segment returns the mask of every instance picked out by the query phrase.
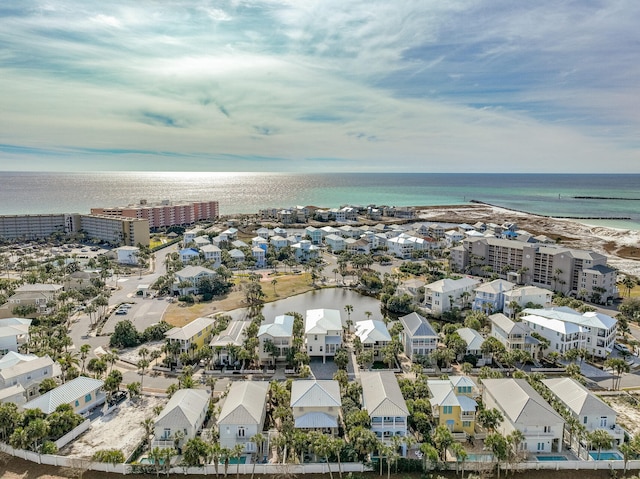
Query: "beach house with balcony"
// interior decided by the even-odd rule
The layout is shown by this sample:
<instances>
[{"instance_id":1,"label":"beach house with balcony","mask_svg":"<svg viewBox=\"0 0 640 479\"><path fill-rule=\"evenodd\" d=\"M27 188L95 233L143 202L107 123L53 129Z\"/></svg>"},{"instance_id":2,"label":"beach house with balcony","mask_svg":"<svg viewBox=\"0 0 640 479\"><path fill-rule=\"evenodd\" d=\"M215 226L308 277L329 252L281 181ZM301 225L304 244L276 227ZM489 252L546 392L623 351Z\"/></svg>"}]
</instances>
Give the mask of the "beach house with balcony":
<instances>
[{"instance_id":1,"label":"beach house with balcony","mask_svg":"<svg viewBox=\"0 0 640 479\"><path fill-rule=\"evenodd\" d=\"M239 319L232 319L229 323L225 330L216 335L209 344L214 354L214 361L221 366L229 366L238 359L230 356L234 348L240 349L244 342L246 336L245 331L250 322Z\"/></svg>"},{"instance_id":2,"label":"beach house with balcony","mask_svg":"<svg viewBox=\"0 0 640 479\"><path fill-rule=\"evenodd\" d=\"M21 346L27 344L29 340L29 330L32 320L27 318L11 318L0 319L0 358L11 351L17 352Z\"/></svg>"},{"instance_id":3,"label":"beach house with balcony","mask_svg":"<svg viewBox=\"0 0 640 479\"><path fill-rule=\"evenodd\" d=\"M12 386L19 385L23 390L25 399L29 400L39 395L39 386L42 381L47 378L53 378L61 374L60 368L48 355L42 356L38 356L31 354L22 354L11 351L0 359L0 389Z\"/></svg>"},{"instance_id":4,"label":"beach house with balcony","mask_svg":"<svg viewBox=\"0 0 640 479\"><path fill-rule=\"evenodd\" d=\"M547 354L554 351L562 355L571 349L583 349L586 344L584 329L580 326L573 323L526 313L521 318L521 322L535 332L549 341L549 347L543 351ZM536 310L526 310L529 311L538 311Z\"/></svg>"},{"instance_id":5,"label":"beach house with balcony","mask_svg":"<svg viewBox=\"0 0 640 479\"><path fill-rule=\"evenodd\" d=\"M528 325L522 322L515 322L510 319L501 313L496 313L488 317L491 322L491 336L499 340L505 347L507 351L522 350L529 353L535 359L539 357L541 346L540 341L531 335L532 330Z\"/></svg>"},{"instance_id":6,"label":"beach house with balcony","mask_svg":"<svg viewBox=\"0 0 640 479\"><path fill-rule=\"evenodd\" d=\"M179 451L185 443L196 436L206 419L210 397L209 391L201 389L178 389L154 421L154 440L151 447L174 447L176 441Z\"/></svg>"},{"instance_id":7,"label":"beach house with balcony","mask_svg":"<svg viewBox=\"0 0 640 479\"><path fill-rule=\"evenodd\" d=\"M501 412L504 419L498 426L496 431L505 436L517 430L523 434L524 439L517 449L534 453L560 452L561 448L564 428L564 420L528 383L525 379L502 378L500 379L483 379L483 405L488 409L495 408Z\"/></svg>"},{"instance_id":8,"label":"beach house with balcony","mask_svg":"<svg viewBox=\"0 0 640 479\"><path fill-rule=\"evenodd\" d=\"M269 386L268 382L252 381L237 381L232 383L221 411L217 422L220 446L232 449L239 444L243 445L245 453L255 453L261 445L256 446L251 440L256 434L263 432L266 414L266 405Z\"/></svg>"},{"instance_id":9,"label":"beach house with balcony","mask_svg":"<svg viewBox=\"0 0 640 479\"><path fill-rule=\"evenodd\" d=\"M194 294L198 294L199 290L199 283L202 279L215 276L216 272L210 269L200 266L193 266L189 265L175 273L176 278L174 282L174 292L183 295Z\"/></svg>"},{"instance_id":10,"label":"beach house with balcony","mask_svg":"<svg viewBox=\"0 0 640 479\"><path fill-rule=\"evenodd\" d=\"M567 409L574 418L586 429L587 433L600 429L604 430L613 437L617 445L621 444L624 440L625 431L617 423L617 414L615 410L605 403L598 397L577 381L571 378L564 377L562 378L551 378L542 380L543 384L549 388L555 396Z\"/></svg>"},{"instance_id":11,"label":"beach house with balcony","mask_svg":"<svg viewBox=\"0 0 640 479\"><path fill-rule=\"evenodd\" d=\"M553 292L547 289L531 286L525 286L513 289L512 289L503 293L504 299L504 304L502 312L509 317L515 317L516 311L520 311L525 308L527 304L538 305L545 307L551 303Z\"/></svg>"},{"instance_id":12,"label":"beach house with balcony","mask_svg":"<svg viewBox=\"0 0 640 479\"><path fill-rule=\"evenodd\" d=\"M166 340L171 344L178 344L180 348L180 353L193 353L209 342L211 333L215 323L213 319L206 317L199 317L182 327L175 327L169 330L165 334Z\"/></svg>"},{"instance_id":13,"label":"beach house with balcony","mask_svg":"<svg viewBox=\"0 0 640 479\"><path fill-rule=\"evenodd\" d=\"M399 318L403 327L402 336L402 342L405 354L413 360L418 356L428 356L437 349L439 335L435 331L426 318L414 312Z\"/></svg>"},{"instance_id":14,"label":"beach house with balcony","mask_svg":"<svg viewBox=\"0 0 640 479\"><path fill-rule=\"evenodd\" d=\"M382 360L382 349L391 342L391 336L385 323L379 320L364 320L355 322L355 334L359 339L362 345L364 351L372 351L374 355L374 360Z\"/></svg>"},{"instance_id":15,"label":"beach house with balcony","mask_svg":"<svg viewBox=\"0 0 640 479\"><path fill-rule=\"evenodd\" d=\"M317 430L327 434L336 435L339 427L342 406L339 383L334 380L297 380L292 383L290 404L294 419L295 428L307 431Z\"/></svg>"},{"instance_id":16,"label":"beach house with balcony","mask_svg":"<svg viewBox=\"0 0 640 479\"><path fill-rule=\"evenodd\" d=\"M217 245L208 244L201 247L200 251L204 256L205 261L213 263L212 268L216 269L221 266L222 256L222 251Z\"/></svg>"},{"instance_id":17,"label":"beach house with balcony","mask_svg":"<svg viewBox=\"0 0 640 479\"><path fill-rule=\"evenodd\" d=\"M371 429L384 444L391 445L393 436L406 437L408 429L408 420L409 412L395 375L392 371L360 372L360 379L362 386L363 409L367 411L371 420ZM406 444L402 444L402 456L406 456L407 449Z\"/></svg>"},{"instance_id":18,"label":"beach house with balcony","mask_svg":"<svg viewBox=\"0 0 640 479\"><path fill-rule=\"evenodd\" d=\"M429 399L432 409L432 415L439 425L445 426L453 433L462 433L468 436L474 434L476 417L477 403L472 397L473 393L477 392L477 388L470 378L461 376L457 376L443 380L428 380L427 385L431 395Z\"/></svg>"},{"instance_id":19,"label":"beach house with balcony","mask_svg":"<svg viewBox=\"0 0 640 479\"><path fill-rule=\"evenodd\" d=\"M292 346L294 317L289 315L280 315L273 318L265 318L258 330L257 336L259 341L258 352L260 362L263 364L274 364L279 361L285 361Z\"/></svg>"},{"instance_id":20,"label":"beach house with balcony","mask_svg":"<svg viewBox=\"0 0 640 479\"><path fill-rule=\"evenodd\" d=\"M305 343L307 352L310 357L322 357L324 363L327 357L333 357L335 353L342 345L342 334L343 328L341 316L339 310L327 309L315 309L313 310L307 310L304 323L305 331Z\"/></svg>"},{"instance_id":21,"label":"beach house with balcony","mask_svg":"<svg viewBox=\"0 0 640 479\"><path fill-rule=\"evenodd\" d=\"M496 279L496 280L478 285L474 290L474 299L472 305L473 311L494 312L502 312L505 301L505 293L511 290L515 287L515 284L502 279Z\"/></svg>"},{"instance_id":22,"label":"beach house with balcony","mask_svg":"<svg viewBox=\"0 0 640 479\"><path fill-rule=\"evenodd\" d=\"M104 381L82 376L77 377L29 401L22 406L23 410L32 409L39 409L47 415L55 412L56 408L62 404L69 404L72 408L74 412L79 414L92 409L104 403L106 398L105 394L101 389L104 385Z\"/></svg>"},{"instance_id":23,"label":"beach house with balcony","mask_svg":"<svg viewBox=\"0 0 640 479\"><path fill-rule=\"evenodd\" d=\"M438 315L451 310L455 306L462 308L473 300L475 288L481 283L477 280L469 277L464 277L459 279L451 279L447 278L430 283L425 286L425 293L424 306L431 314Z\"/></svg>"}]
</instances>

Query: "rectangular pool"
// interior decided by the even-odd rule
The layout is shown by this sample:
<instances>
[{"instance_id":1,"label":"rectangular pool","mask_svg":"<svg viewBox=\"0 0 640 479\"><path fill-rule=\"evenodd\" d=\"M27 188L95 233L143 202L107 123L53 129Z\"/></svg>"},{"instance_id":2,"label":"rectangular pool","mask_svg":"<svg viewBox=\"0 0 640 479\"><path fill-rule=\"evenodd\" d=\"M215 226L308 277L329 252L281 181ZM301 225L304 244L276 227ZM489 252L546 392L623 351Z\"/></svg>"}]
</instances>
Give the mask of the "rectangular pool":
<instances>
[{"instance_id":1,"label":"rectangular pool","mask_svg":"<svg viewBox=\"0 0 640 479\"><path fill-rule=\"evenodd\" d=\"M567 457L563 456L536 456L536 460L541 461L568 461Z\"/></svg>"},{"instance_id":2,"label":"rectangular pool","mask_svg":"<svg viewBox=\"0 0 640 479\"><path fill-rule=\"evenodd\" d=\"M485 454L479 453L481 454L468 454L466 458L467 463L468 462L489 462L493 461L493 455L489 453L483 453Z\"/></svg>"},{"instance_id":3,"label":"rectangular pool","mask_svg":"<svg viewBox=\"0 0 640 479\"><path fill-rule=\"evenodd\" d=\"M599 459L597 451L595 452L591 452L589 453L590 457L594 460L623 460L623 458L619 453L615 452L601 452L599 455Z\"/></svg>"}]
</instances>

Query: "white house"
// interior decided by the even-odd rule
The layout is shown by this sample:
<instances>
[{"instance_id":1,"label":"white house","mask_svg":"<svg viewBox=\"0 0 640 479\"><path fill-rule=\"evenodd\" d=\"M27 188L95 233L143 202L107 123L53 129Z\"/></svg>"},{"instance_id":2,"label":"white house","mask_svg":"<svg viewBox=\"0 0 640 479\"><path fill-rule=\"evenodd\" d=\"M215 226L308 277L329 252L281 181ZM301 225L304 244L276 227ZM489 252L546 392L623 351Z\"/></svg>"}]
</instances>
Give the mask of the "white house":
<instances>
[{"instance_id":1,"label":"white house","mask_svg":"<svg viewBox=\"0 0 640 479\"><path fill-rule=\"evenodd\" d=\"M398 318L403 326L402 341L405 353L410 359L414 360L416 356L429 356L437 347L439 337L426 318L414 312Z\"/></svg>"},{"instance_id":2,"label":"white house","mask_svg":"<svg viewBox=\"0 0 640 479\"><path fill-rule=\"evenodd\" d=\"M300 262L305 262L311 259L317 258L319 254L320 250L318 246L314 245L308 240L302 240L294 244L293 243L291 247L294 253L296 260Z\"/></svg>"},{"instance_id":3,"label":"white house","mask_svg":"<svg viewBox=\"0 0 640 479\"><path fill-rule=\"evenodd\" d=\"M27 344L29 340L29 327L32 321L31 319L25 318L5 318L0 320L0 357L1 357L11 351L18 352L19 348L24 344Z\"/></svg>"},{"instance_id":4,"label":"white house","mask_svg":"<svg viewBox=\"0 0 640 479\"><path fill-rule=\"evenodd\" d=\"M505 436L518 429L525 437L518 449L534 453L560 452L562 443L564 424L563 418L529 385L525 379L503 378L499 379L484 379L482 397L485 408L496 408L502 413L504 420L497 426L497 431Z\"/></svg>"},{"instance_id":5,"label":"white house","mask_svg":"<svg viewBox=\"0 0 640 479\"><path fill-rule=\"evenodd\" d=\"M494 312L500 312L503 310L505 301L505 293L511 290L515 287L515 284L502 279L496 279L496 280L478 285L474 291L475 297L471 308L475 311Z\"/></svg>"},{"instance_id":6,"label":"white house","mask_svg":"<svg viewBox=\"0 0 640 479\"><path fill-rule=\"evenodd\" d=\"M270 238L270 243L273 248L277 251L289 245L289 244L285 237L279 236L280 235L275 235Z\"/></svg>"},{"instance_id":7,"label":"white house","mask_svg":"<svg viewBox=\"0 0 640 479\"><path fill-rule=\"evenodd\" d=\"M212 349L215 356L215 360L217 364L227 366L231 364L238 359L230 357L231 350L234 346L240 349L244 343L244 340L246 336L245 331L246 327L250 324L250 321L232 319L225 330L215 336L211 341L209 345Z\"/></svg>"},{"instance_id":8,"label":"white house","mask_svg":"<svg viewBox=\"0 0 640 479\"><path fill-rule=\"evenodd\" d=\"M273 364L277 361L281 361L285 360L288 353L292 346L292 342L294 317L289 315L280 315L273 318L265 318L258 331L257 337L259 341L258 352L260 362ZM272 353L268 343L272 344L278 354L274 356Z\"/></svg>"},{"instance_id":9,"label":"white house","mask_svg":"<svg viewBox=\"0 0 640 479\"><path fill-rule=\"evenodd\" d=\"M483 358L481 347L485 339L479 332L473 329L464 327L457 330L457 332L460 336L467 344L467 348L465 354L469 355L473 355L478 357Z\"/></svg>"},{"instance_id":10,"label":"white house","mask_svg":"<svg viewBox=\"0 0 640 479\"><path fill-rule=\"evenodd\" d=\"M326 434L337 435L341 413L341 399L339 383L334 380L297 380L292 383L290 404L294 419L294 428L308 430L318 430Z\"/></svg>"},{"instance_id":11,"label":"white house","mask_svg":"<svg viewBox=\"0 0 640 479\"><path fill-rule=\"evenodd\" d=\"M539 305L543 307L548 305L551 303L553 292L547 289L531 286L525 286L513 289L512 289L503 293L504 301L503 313L511 318L515 315L515 311L512 305L518 304L518 310L521 310L525 308L527 304Z\"/></svg>"},{"instance_id":12,"label":"white house","mask_svg":"<svg viewBox=\"0 0 640 479\"><path fill-rule=\"evenodd\" d=\"M342 321L339 310L327 309L316 309L314 310L307 310L304 324L305 330L305 341L307 352L310 357L322 357L324 362L327 356L334 356L336 351L342 346Z\"/></svg>"},{"instance_id":13,"label":"white house","mask_svg":"<svg viewBox=\"0 0 640 479\"><path fill-rule=\"evenodd\" d=\"M586 345L584 329L580 326L572 323L527 313L520 318L523 324L529 326L533 332L535 332L549 341L550 345L545 351L547 353L554 351L561 355L572 349L582 349Z\"/></svg>"},{"instance_id":14,"label":"white house","mask_svg":"<svg viewBox=\"0 0 640 479\"><path fill-rule=\"evenodd\" d=\"M624 430L617 425L617 414L615 410L605 403L598 397L581 384L573 379L565 377L553 378L541 380L545 384L567 409L574 418L578 419L579 423L584 426L587 432L589 433L599 429L605 430L608 434L612 436L618 445L624 441Z\"/></svg>"},{"instance_id":15,"label":"white house","mask_svg":"<svg viewBox=\"0 0 640 479\"><path fill-rule=\"evenodd\" d=\"M199 290L198 287L199 283L202 279L215 276L216 272L207 268L199 266L186 266L186 267L175 273L176 278L174 282L174 291L184 295L193 293L197 294Z\"/></svg>"},{"instance_id":16,"label":"white house","mask_svg":"<svg viewBox=\"0 0 640 479\"><path fill-rule=\"evenodd\" d=\"M373 350L375 360L380 360L382 357L382 349L391 342L391 336L385 323L379 320L366 320L355 322L355 334L360 340L364 351Z\"/></svg>"},{"instance_id":17,"label":"white house","mask_svg":"<svg viewBox=\"0 0 640 479\"><path fill-rule=\"evenodd\" d=\"M363 409L368 412L371 422L371 429L381 441L388 445L392 444L392 438L396 436L406 437L408 429L408 420L409 412L395 375L392 371L366 372L360 372L360 378L362 390ZM406 456L406 444L402 444L402 455Z\"/></svg>"},{"instance_id":18,"label":"white house","mask_svg":"<svg viewBox=\"0 0 640 479\"><path fill-rule=\"evenodd\" d=\"M522 350L530 353L533 358L538 358L541 346L540 341L531 335L532 331L530 327L522 322L515 322L511 320L502 313L497 313L490 316L491 326L491 336L499 340L505 347L507 351Z\"/></svg>"},{"instance_id":19,"label":"white house","mask_svg":"<svg viewBox=\"0 0 640 479\"><path fill-rule=\"evenodd\" d=\"M269 383L258 381L237 381L232 383L221 411L217 422L220 446L232 449L238 444L244 445L244 453L252 453L258 451L261 446L255 444L250 440L257 434L263 432L266 413L266 405Z\"/></svg>"},{"instance_id":20,"label":"white house","mask_svg":"<svg viewBox=\"0 0 640 479\"><path fill-rule=\"evenodd\" d=\"M182 447L188 440L194 438L204 423L207 414L210 397L209 391L201 389L178 389L155 420L154 427L154 436L153 447L173 447L176 433L180 432L182 437L178 442L178 448Z\"/></svg>"},{"instance_id":21,"label":"white house","mask_svg":"<svg viewBox=\"0 0 640 479\"><path fill-rule=\"evenodd\" d=\"M222 254L221 250L217 245L208 244L201 247L200 250L204 257L205 261L213 263L212 266L216 270L221 264Z\"/></svg>"},{"instance_id":22,"label":"white house","mask_svg":"<svg viewBox=\"0 0 640 479\"><path fill-rule=\"evenodd\" d=\"M266 265L266 253L264 249L260 247L256 246L251 248L251 252L253 257L256 261L255 265L259 268L264 268Z\"/></svg>"},{"instance_id":23,"label":"white house","mask_svg":"<svg viewBox=\"0 0 640 479\"><path fill-rule=\"evenodd\" d=\"M38 356L31 354L22 354L11 351L0 359L0 389L16 385L20 385L23 389L26 400L39 395L38 389L41 382L47 378L53 378L60 374L60 368L55 366L53 361L48 355L42 356Z\"/></svg>"},{"instance_id":24,"label":"white house","mask_svg":"<svg viewBox=\"0 0 640 479\"><path fill-rule=\"evenodd\" d=\"M330 248L332 252L338 252L344 250L345 244L344 238L336 234L329 234L324 237L324 241L326 245Z\"/></svg>"},{"instance_id":25,"label":"white house","mask_svg":"<svg viewBox=\"0 0 640 479\"><path fill-rule=\"evenodd\" d=\"M459 279L444 279L425 285L425 298L424 305L432 314L439 315L450 310L455 306L463 307L469 301L473 300L474 289L480 284L478 280L468 277L464 277Z\"/></svg>"}]
</instances>

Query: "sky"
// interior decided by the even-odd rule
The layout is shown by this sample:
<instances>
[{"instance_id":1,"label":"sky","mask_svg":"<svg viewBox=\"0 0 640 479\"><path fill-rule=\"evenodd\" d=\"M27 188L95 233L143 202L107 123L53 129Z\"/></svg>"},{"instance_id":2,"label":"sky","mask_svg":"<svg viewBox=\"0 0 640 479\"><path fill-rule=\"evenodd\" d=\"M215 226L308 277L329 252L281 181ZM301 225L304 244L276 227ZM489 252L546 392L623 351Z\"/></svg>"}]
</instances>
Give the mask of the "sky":
<instances>
[{"instance_id":1,"label":"sky","mask_svg":"<svg viewBox=\"0 0 640 479\"><path fill-rule=\"evenodd\" d=\"M23 0L0 2L0 171L90 171L123 170L185 171L383 172L640 172L640 3L636 0L465 0L215 0Z\"/></svg>"}]
</instances>

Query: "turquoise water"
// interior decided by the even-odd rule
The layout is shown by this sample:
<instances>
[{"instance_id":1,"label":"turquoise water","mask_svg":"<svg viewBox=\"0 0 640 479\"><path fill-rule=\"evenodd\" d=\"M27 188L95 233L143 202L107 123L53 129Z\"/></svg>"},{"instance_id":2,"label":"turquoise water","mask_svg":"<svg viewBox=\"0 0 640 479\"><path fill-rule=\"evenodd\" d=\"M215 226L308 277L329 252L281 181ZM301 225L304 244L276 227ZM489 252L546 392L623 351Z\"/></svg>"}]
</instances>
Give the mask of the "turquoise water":
<instances>
[{"instance_id":1,"label":"turquoise water","mask_svg":"<svg viewBox=\"0 0 640 479\"><path fill-rule=\"evenodd\" d=\"M69 213L88 213L91 207L117 206L136 203L142 198L152 202L163 200L219 200L221 215L253 213L265 207L279 208L303 205L331 208L345 204L411 206L466 204L473 199L509 208L540 214L559 216L582 216L631 217L631 220L609 221L588 220L591 224L640 229L640 175L496 174L363 173L292 174L288 173L142 172L42 173L38 172L0 172L0 214ZM578 199L574 196L614 197L627 199Z\"/></svg>"},{"instance_id":2,"label":"turquoise water","mask_svg":"<svg viewBox=\"0 0 640 479\"><path fill-rule=\"evenodd\" d=\"M615 452L601 452L599 456L599 460L623 460L623 457L619 454ZM589 454L592 459L594 460L598 460L598 453L596 452L590 452Z\"/></svg>"},{"instance_id":3,"label":"turquoise water","mask_svg":"<svg viewBox=\"0 0 640 479\"><path fill-rule=\"evenodd\" d=\"M466 460L468 462L489 462L493 461L493 455L488 453L484 454L468 454Z\"/></svg>"},{"instance_id":4,"label":"turquoise water","mask_svg":"<svg viewBox=\"0 0 640 479\"><path fill-rule=\"evenodd\" d=\"M154 462L151 458L147 457L144 457L139 460L140 465L141 464L154 464ZM159 463L160 465L164 464L164 460L160 458Z\"/></svg>"},{"instance_id":5,"label":"turquoise water","mask_svg":"<svg viewBox=\"0 0 640 479\"><path fill-rule=\"evenodd\" d=\"M564 456L536 456L537 461L567 461L568 459Z\"/></svg>"}]
</instances>

